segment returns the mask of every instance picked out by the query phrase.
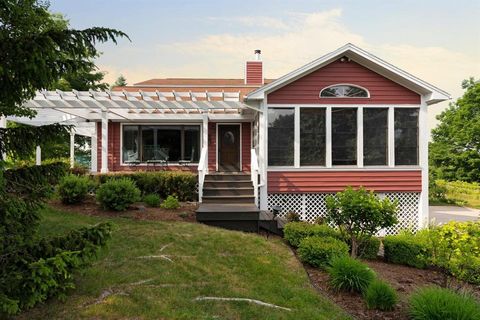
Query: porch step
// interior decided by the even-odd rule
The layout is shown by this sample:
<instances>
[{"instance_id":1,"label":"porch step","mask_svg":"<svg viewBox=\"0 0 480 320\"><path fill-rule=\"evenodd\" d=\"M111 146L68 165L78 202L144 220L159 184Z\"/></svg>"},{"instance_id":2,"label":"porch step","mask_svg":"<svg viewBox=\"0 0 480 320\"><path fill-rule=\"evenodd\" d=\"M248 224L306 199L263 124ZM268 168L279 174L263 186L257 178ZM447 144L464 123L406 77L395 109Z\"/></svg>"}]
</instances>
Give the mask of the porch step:
<instances>
[{"instance_id":1,"label":"porch step","mask_svg":"<svg viewBox=\"0 0 480 320\"><path fill-rule=\"evenodd\" d=\"M252 187L252 182L249 180L205 180L204 183L204 189L207 188L235 188Z\"/></svg>"},{"instance_id":2,"label":"porch step","mask_svg":"<svg viewBox=\"0 0 480 320\"><path fill-rule=\"evenodd\" d=\"M250 174L244 173L216 173L212 174L209 174L205 176L205 181L230 181L228 182L237 181L250 181L251 177L250 178Z\"/></svg>"},{"instance_id":3,"label":"porch step","mask_svg":"<svg viewBox=\"0 0 480 320\"><path fill-rule=\"evenodd\" d=\"M254 191L252 185L243 187L238 187L236 186L235 188L229 187L204 187L203 190L203 196L230 196L247 195L252 196L254 195Z\"/></svg>"},{"instance_id":4,"label":"porch step","mask_svg":"<svg viewBox=\"0 0 480 320\"><path fill-rule=\"evenodd\" d=\"M253 195L215 195L205 196L205 194L202 198L203 203L209 203L226 204L237 203L254 204L255 197Z\"/></svg>"}]
</instances>

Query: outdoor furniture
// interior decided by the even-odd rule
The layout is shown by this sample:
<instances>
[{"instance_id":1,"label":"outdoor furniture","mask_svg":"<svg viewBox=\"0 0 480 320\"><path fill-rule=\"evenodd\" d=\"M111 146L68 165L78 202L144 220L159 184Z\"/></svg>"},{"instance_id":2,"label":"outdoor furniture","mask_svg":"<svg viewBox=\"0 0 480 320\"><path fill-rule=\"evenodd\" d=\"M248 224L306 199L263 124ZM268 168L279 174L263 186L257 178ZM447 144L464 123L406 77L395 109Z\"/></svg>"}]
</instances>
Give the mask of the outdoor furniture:
<instances>
[{"instance_id":1,"label":"outdoor furniture","mask_svg":"<svg viewBox=\"0 0 480 320\"><path fill-rule=\"evenodd\" d=\"M168 161L169 155L168 157L169 149L167 148L154 148L153 151L153 159L146 160L147 166L151 165L155 168L158 164L159 165L163 168L169 167L168 166Z\"/></svg>"},{"instance_id":2,"label":"outdoor furniture","mask_svg":"<svg viewBox=\"0 0 480 320\"><path fill-rule=\"evenodd\" d=\"M184 166L186 166L192 163L194 159L195 151L196 150L192 147L190 159L180 160L178 161L179 165Z\"/></svg>"}]
</instances>

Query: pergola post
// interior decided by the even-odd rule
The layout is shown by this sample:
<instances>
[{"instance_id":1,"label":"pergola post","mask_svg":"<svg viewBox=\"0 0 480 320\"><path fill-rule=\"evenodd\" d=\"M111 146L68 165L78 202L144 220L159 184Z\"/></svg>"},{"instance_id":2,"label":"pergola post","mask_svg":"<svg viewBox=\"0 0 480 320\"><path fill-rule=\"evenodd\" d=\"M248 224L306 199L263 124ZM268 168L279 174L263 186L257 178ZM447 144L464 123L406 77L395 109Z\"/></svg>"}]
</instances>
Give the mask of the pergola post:
<instances>
[{"instance_id":1,"label":"pergola post","mask_svg":"<svg viewBox=\"0 0 480 320\"><path fill-rule=\"evenodd\" d=\"M98 168L97 167L97 145L98 129L96 123L95 125L94 133L91 137L91 172L97 172Z\"/></svg>"},{"instance_id":2,"label":"pergola post","mask_svg":"<svg viewBox=\"0 0 480 320\"><path fill-rule=\"evenodd\" d=\"M35 162L37 166L40 166L41 164L41 148L38 144L36 147L36 162Z\"/></svg>"},{"instance_id":3,"label":"pergola post","mask_svg":"<svg viewBox=\"0 0 480 320\"><path fill-rule=\"evenodd\" d=\"M208 114L204 114L203 116L202 129L202 136L203 134L202 141L202 149L204 148L208 150ZM208 174L208 152L207 150L205 157L205 161L207 170L206 170Z\"/></svg>"},{"instance_id":4,"label":"pergola post","mask_svg":"<svg viewBox=\"0 0 480 320\"><path fill-rule=\"evenodd\" d=\"M102 110L101 115L101 169L101 173L107 173L108 171L108 114L107 110Z\"/></svg>"},{"instance_id":5,"label":"pergola post","mask_svg":"<svg viewBox=\"0 0 480 320\"><path fill-rule=\"evenodd\" d=\"M6 117L1 116L0 119L0 128L1 128L5 129L7 126L7 122ZM5 160L6 158L6 153L2 153L1 155L0 153L0 160Z\"/></svg>"},{"instance_id":6,"label":"pergola post","mask_svg":"<svg viewBox=\"0 0 480 320\"><path fill-rule=\"evenodd\" d=\"M74 129L71 129L70 134L70 168L73 168L74 166L74 159L75 155L74 151L75 141L75 134Z\"/></svg>"},{"instance_id":7,"label":"pergola post","mask_svg":"<svg viewBox=\"0 0 480 320\"><path fill-rule=\"evenodd\" d=\"M266 99L265 98L261 104L261 110L264 111L259 113L259 159L260 179L259 198L260 206L260 210L267 210L268 206L267 176L267 161L268 153L267 155L268 127L268 109L265 103Z\"/></svg>"}]
</instances>

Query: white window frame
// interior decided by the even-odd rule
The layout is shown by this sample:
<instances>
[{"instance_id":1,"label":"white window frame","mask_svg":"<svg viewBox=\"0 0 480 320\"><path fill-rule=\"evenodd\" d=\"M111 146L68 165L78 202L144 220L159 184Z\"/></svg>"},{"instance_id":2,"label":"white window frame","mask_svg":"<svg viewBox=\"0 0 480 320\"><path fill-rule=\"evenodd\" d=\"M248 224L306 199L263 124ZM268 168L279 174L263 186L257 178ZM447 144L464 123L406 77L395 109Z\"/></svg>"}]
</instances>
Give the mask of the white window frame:
<instances>
[{"instance_id":1,"label":"white window frame","mask_svg":"<svg viewBox=\"0 0 480 320\"><path fill-rule=\"evenodd\" d=\"M202 149L203 143L203 127L202 122L194 122L190 123L182 122L181 123L177 122L141 122L137 123L135 122L129 123L125 123L121 122L120 125L120 149L119 147L120 166L128 167L133 165L128 163L124 163L123 158L123 126L165 126L170 125L199 126L201 131L199 131L200 137L200 150ZM186 166L198 166L198 162L187 163ZM138 165L141 166L146 166L149 164L146 162L139 162ZM169 161L168 164L174 166L179 164L179 162L173 162Z\"/></svg>"},{"instance_id":2,"label":"white window frame","mask_svg":"<svg viewBox=\"0 0 480 320\"><path fill-rule=\"evenodd\" d=\"M321 89L319 93L319 98L324 99L324 98L329 99L345 99L343 98L350 99L366 99L370 98L370 94L369 90L364 87L355 84L347 83L339 83L331 85L330 85ZM346 96L338 97L331 97L321 96L322 92L325 90L337 86L349 86L358 88L363 90L367 93L367 97L350 97Z\"/></svg>"},{"instance_id":3,"label":"white window frame","mask_svg":"<svg viewBox=\"0 0 480 320\"><path fill-rule=\"evenodd\" d=\"M407 108L420 109L421 105L408 104L410 105L372 104L268 104L266 108L293 108L295 116L294 123L294 166L268 166L268 153L265 160L268 171L287 171L291 170L300 171L329 171L333 170L337 171L374 170L396 170L401 171L421 169L420 159L418 165L395 165L395 147L394 124L394 112L395 108L403 109ZM300 108L324 108L326 111L326 149L325 166L300 166ZM347 166L333 166L332 163L332 108L357 108L357 165ZM387 141L388 145L387 164L383 165L374 165L364 166L363 161L363 110L366 108L373 108L388 109L388 126ZM419 137L418 141L419 155L422 151L423 146L420 134L420 117L419 119ZM268 119L265 119L266 123L268 123Z\"/></svg>"}]
</instances>

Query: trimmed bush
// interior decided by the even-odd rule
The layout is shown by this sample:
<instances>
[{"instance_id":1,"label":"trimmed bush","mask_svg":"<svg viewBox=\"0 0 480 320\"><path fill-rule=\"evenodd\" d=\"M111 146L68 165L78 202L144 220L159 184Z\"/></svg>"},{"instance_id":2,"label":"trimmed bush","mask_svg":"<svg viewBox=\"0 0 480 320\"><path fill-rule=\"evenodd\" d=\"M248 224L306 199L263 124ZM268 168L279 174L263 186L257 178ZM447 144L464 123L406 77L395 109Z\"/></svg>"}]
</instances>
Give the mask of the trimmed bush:
<instances>
[{"instance_id":1,"label":"trimmed bush","mask_svg":"<svg viewBox=\"0 0 480 320\"><path fill-rule=\"evenodd\" d=\"M161 201L160 197L156 194L149 194L145 196L144 196L143 200L146 204L147 206L152 207L159 207L161 202Z\"/></svg>"},{"instance_id":2,"label":"trimmed bush","mask_svg":"<svg viewBox=\"0 0 480 320\"><path fill-rule=\"evenodd\" d=\"M96 196L101 205L106 209L111 209L117 211L122 211L127 210L128 206L140 200L140 191L132 180L127 178L122 178L118 179L112 179L103 184L98 188Z\"/></svg>"},{"instance_id":3,"label":"trimmed bush","mask_svg":"<svg viewBox=\"0 0 480 320\"><path fill-rule=\"evenodd\" d=\"M354 292L363 293L374 279L376 276L373 270L372 270L365 264L355 259L348 256L340 256L332 259L330 265L327 269L330 279L330 283L333 288L337 290L342 290Z\"/></svg>"},{"instance_id":4,"label":"trimmed bush","mask_svg":"<svg viewBox=\"0 0 480 320\"><path fill-rule=\"evenodd\" d=\"M409 313L412 320L435 320L456 319L475 320L480 319L480 304L474 297L467 294L459 294L447 289L436 287L426 287L418 290L411 295L409 302Z\"/></svg>"},{"instance_id":5,"label":"trimmed bush","mask_svg":"<svg viewBox=\"0 0 480 320\"><path fill-rule=\"evenodd\" d=\"M429 253L428 245L420 238L410 234L400 234L398 235L385 237L383 241L384 247L384 256L386 261L397 264L401 264L419 268L423 268L427 267L430 254Z\"/></svg>"},{"instance_id":6,"label":"trimmed bush","mask_svg":"<svg viewBox=\"0 0 480 320\"><path fill-rule=\"evenodd\" d=\"M330 237L311 236L313 237L308 237L302 240L298 248L298 253L300 260L309 264L315 267L326 268L333 257L344 256L348 256L348 248L347 244L340 240Z\"/></svg>"},{"instance_id":7,"label":"trimmed bush","mask_svg":"<svg viewBox=\"0 0 480 320\"><path fill-rule=\"evenodd\" d=\"M140 189L143 195L152 194L157 194L164 199L171 195L177 196L180 201L195 201L197 198L197 192L196 188L197 180L197 175L189 172L175 171L157 171L153 172L118 173L110 174L101 174L95 176L100 185L111 179L116 179L129 178L135 182L137 187Z\"/></svg>"},{"instance_id":8,"label":"trimmed bush","mask_svg":"<svg viewBox=\"0 0 480 320\"><path fill-rule=\"evenodd\" d=\"M297 213L293 211L289 211L286 216L286 221L289 222L300 222L300 215Z\"/></svg>"},{"instance_id":9,"label":"trimmed bush","mask_svg":"<svg viewBox=\"0 0 480 320\"><path fill-rule=\"evenodd\" d=\"M387 283L383 281L376 279L371 282L367 288L364 295L365 300L368 308L371 309L375 309L384 311L388 311L393 310L398 300L397 294L395 290Z\"/></svg>"},{"instance_id":10,"label":"trimmed bush","mask_svg":"<svg viewBox=\"0 0 480 320\"><path fill-rule=\"evenodd\" d=\"M59 195L63 203L67 204L71 204L80 203L84 200L88 192L91 183L88 177L82 176L78 176L73 174L69 174L61 179L58 188Z\"/></svg>"},{"instance_id":11,"label":"trimmed bush","mask_svg":"<svg viewBox=\"0 0 480 320\"><path fill-rule=\"evenodd\" d=\"M177 197L176 196L172 196L170 195L164 200L160 206L165 209L171 209L169 210L178 209L180 206L180 204Z\"/></svg>"},{"instance_id":12,"label":"trimmed bush","mask_svg":"<svg viewBox=\"0 0 480 320\"><path fill-rule=\"evenodd\" d=\"M381 242L379 238L373 237L369 237L371 238L366 239L360 243L358 249L357 253L359 258L364 259L376 259L379 251ZM349 239L345 239L345 241L349 246L351 252L351 242Z\"/></svg>"},{"instance_id":13,"label":"trimmed bush","mask_svg":"<svg viewBox=\"0 0 480 320\"><path fill-rule=\"evenodd\" d=\"M326 225L313 224L306 222L290 222L285 225L284 230L284 237L290 245L294 247L298 247L301 241L306 238L312 236L326 237L330 237L340 239L341 237L339 233L334 229Z\"/></svg>"}]
</instances>

